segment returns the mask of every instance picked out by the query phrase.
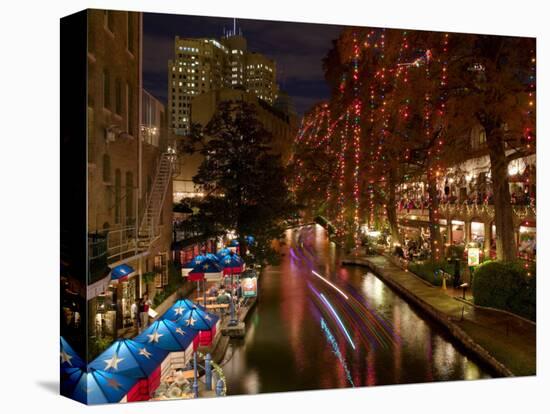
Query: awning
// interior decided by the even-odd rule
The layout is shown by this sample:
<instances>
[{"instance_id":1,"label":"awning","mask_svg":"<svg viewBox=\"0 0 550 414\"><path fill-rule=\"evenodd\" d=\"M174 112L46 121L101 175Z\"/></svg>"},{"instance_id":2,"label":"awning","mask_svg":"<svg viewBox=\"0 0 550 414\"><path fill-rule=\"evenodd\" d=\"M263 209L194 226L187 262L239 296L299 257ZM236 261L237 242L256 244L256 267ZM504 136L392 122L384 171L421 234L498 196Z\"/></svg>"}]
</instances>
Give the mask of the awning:
<instances>
[{"instance_id":1,"label":"awning","mask_svg":"<svg viewBox=\"0 0 550 414\"><path fill-rule=\"evenodd\" d=\"M135 273L135 270L130 266L126 264L122 264L113 268L111 272L111 280L113 281L117 281L124 280L131 276Z\"/></svg>"}]
</instances>

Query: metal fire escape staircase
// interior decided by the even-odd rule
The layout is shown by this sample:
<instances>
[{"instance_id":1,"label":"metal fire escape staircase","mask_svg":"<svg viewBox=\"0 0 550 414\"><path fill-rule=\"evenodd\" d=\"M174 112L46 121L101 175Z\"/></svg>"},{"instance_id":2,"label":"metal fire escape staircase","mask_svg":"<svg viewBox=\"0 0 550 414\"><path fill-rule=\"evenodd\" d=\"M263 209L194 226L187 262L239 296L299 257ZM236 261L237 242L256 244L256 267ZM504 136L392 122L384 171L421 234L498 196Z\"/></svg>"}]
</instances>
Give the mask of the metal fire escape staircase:
<instances>
[{"instance_id":1,"label":"metal fire escape staircase","mask_svg":"<svg viewBox=\"0 0 550 414\"><path fill-rule=\"evenodd\" d=\"M143 251L148 250L151 245L160 237L160 221L164 205L170 182L172 178L174 159L174 154L168 152L162 154L158 162L156 174L146 203L141 221L139 225L138 236L138 248Z\"/></svg>"}]
</instances>

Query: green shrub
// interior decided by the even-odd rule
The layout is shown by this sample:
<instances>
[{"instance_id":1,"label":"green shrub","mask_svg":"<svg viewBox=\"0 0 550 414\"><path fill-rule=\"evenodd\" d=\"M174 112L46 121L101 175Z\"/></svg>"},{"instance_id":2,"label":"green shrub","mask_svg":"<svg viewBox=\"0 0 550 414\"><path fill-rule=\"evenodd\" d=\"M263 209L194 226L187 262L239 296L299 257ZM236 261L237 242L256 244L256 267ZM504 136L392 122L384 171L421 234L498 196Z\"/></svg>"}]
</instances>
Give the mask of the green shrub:
<instances>
[{"instance_id":1,"label":"green shrub","mask_svg":"<svg viewBox=\"0 0 550 414\"><path fill-rule=\"evenodd\" d=\"M478 267L474 273L473 286L474 303L481 306L493 307L511 312L532 320L536 320L536 271L535 266L521 262L506 263L497 261L487 261Z\"/></svg>"},{"instance_id":2,"label":"green shrub","mask_svg":"<svg viewBox=\"0 0 550 414\"><path fill-rule=\"evenodd\" d=\"M411 262L407 269L436 287L442 285L442 278L440 274L441 269L452 276L454 275L454 263L449 263L445 260L440 261ZM460 272L462 276L465 270L465 266L464 262L460 262Z\"/></svg>"}]
</instances>

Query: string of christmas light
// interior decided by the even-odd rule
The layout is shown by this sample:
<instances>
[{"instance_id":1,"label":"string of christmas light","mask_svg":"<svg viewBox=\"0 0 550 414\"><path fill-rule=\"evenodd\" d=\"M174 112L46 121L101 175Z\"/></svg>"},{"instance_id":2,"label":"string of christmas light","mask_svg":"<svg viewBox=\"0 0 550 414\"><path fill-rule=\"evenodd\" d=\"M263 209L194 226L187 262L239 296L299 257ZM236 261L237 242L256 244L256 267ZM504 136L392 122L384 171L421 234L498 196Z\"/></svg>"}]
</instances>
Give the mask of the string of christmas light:
<instances>
[{"instance_id":1,"label":"string of christmas light","mask_svg":"<svg viewBox=\"0 0 550 414\"><path fill-rule=\"evenodd\" d=\"M340 169L339 174L338 188L337 215L337 235L341 237L344 233L345 227L345 189L346 167L346 154L348 150L348 143L347 136L349 128L349 110L347 110L345 118L344 127L341 132L339 160L339 165Z\"/></svg>"},{"instance_id":2,"label":"string of christmas light","mask_svg":"<svg viewBox=\"0 0 550 414\"><path fill-rule=\"evenodd\" d=\"M354 209L354 236L355 246L358 247L360 243L359 233L360 225L359 208L360 210L359 182L361 133L361 115L362 103L359 97L359 58L360 50L356 33L353 34L353 81L354 103L354 116L353 139L354 152L353 187Z\"/></svg>"}]
</instances>

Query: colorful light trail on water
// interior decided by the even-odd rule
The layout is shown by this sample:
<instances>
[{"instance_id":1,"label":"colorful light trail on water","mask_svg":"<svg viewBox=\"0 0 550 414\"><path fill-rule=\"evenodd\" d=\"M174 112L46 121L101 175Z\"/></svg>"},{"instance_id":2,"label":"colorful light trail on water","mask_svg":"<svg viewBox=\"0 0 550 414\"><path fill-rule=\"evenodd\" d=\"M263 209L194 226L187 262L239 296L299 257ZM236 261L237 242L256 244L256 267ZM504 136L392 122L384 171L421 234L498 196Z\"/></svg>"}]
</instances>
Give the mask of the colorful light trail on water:
<instances>
[{"instance_id":1,"label":"colorful light trail on water","mask_svg":"<svg viewBox=\"0 0 550 414\"><path fill-rule=\"evenodd\" d=\"M329 281L314 270L311 270L312 274L313 274L332 287L345 298L348 299L349 297L340 289L331 282Z\"/></svg>"},{"instance_id":2,"label":"colorful light trail on water","mask_svg":"<svg viewBox=\"0 0 550 414\"><path fill-rule=\"evenodd\" d=\"M331 312L338 323L342 331L346 337L348 341L355 351L356 347L350 335L342 321L334 308L331 304L321 292L319 296L322 300L328 307Z\"/></svg>"}]
</instances>

